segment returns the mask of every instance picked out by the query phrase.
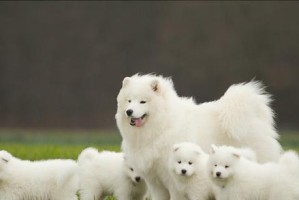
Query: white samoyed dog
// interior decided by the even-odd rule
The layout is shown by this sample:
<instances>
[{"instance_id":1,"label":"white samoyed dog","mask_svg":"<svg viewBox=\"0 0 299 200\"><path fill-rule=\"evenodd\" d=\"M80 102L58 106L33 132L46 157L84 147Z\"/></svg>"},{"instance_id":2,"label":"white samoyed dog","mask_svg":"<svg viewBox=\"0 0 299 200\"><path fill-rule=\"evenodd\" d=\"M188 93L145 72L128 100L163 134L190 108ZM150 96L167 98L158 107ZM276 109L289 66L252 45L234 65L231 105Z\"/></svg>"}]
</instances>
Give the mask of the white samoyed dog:
<instances>
[{"instance_id":1,"label":"white samoyed dog","mask_svg":"<svg viewBox=\"0 0 299 200\"><path fill-rule=\"evenodd\" d=\"M211 152L208 164L209 173L212 181L215 185L215 192L217 200L275 200L295 200L299 199L299 159L297 154L292 151L285 152L278 161L278 163L272 162L261 164L251 160L247 157L242 155L242 153L230 147L224 146L217 147L213 146Z\"/></svg>"},{"instance_id":2,"label":"white samoyed dog","mask_svg":"<svg viewBox=\"0 0 299 200\"><path fill-rule=\"evenodd\" d=\"M185 142L173 145L173 150L170 156L169 168L172 173L171 173L175 187L178 193L176 196L182 200L186 199L189 200L206 200L213 199L212 184L209 178L207 171L207 163L209 155L204 152L199 146L193 143Z\"/></svg>"},{"instance_id":3,"label":"white samoyed dog","mask_svg":"<svg viewBox=\"0 0 299 200\"><path fill-rule=\"evenodd\" d=\"M254 149L257 153L257 158L259 162L264 162L278 159L281 151L281 146L277 141L278 135L274 127L273 113L269 105L271 101L270 97L264 90L261 84L257 82L242 83L231 86L219 100L200 104L196 104L192 98L179 97L175 90L171 79L150 74L144 75L137 74L130 77L124 78L121 89L117 97L117 105L116 122L123 140L122 145L123 152L130 157L134 158L134 165L145 179L151 192L152 200L168 200L174 187L170 178L168 167L168 158L173 145L180 142L193 142L200 145L205 152L209 151L211 144L222 145L230 145L238 147L248 147ZM175 195L171 195L171 200L176 199Z\"/></svg>"},{"instance_id":4,"label":"white samoyed dog","mask_svg":"<svg viewBox=\"0 0 299 200\"><path fill-rule=\"evenodd\" d=\"M105 151L99 152L94 148L89 147L81 152L78 158L78 162L80 169L79 175L80 179L80 196L81 200L97 200L104 199L108 195L114 195L117 199L122 200L141 200L145 198L146 188L146 184L143 179L139 176L132 166L131 166L125 161L123 153L109 151Z\"/></svg>"},{"instance_id":5,"label":"white samoyed dog","mask_svg":"<svg viewBox=\"0 0 299 200\"><path fill-rule=\"evenodd\" d=\"M6 151L2 150L0 152L0 200L66 200L77 200L78 180L78 166L76 162L72 160L65 160L57 159L53 160L35 161L21 160L13 156Z\"/></svg>"}]
</instances>

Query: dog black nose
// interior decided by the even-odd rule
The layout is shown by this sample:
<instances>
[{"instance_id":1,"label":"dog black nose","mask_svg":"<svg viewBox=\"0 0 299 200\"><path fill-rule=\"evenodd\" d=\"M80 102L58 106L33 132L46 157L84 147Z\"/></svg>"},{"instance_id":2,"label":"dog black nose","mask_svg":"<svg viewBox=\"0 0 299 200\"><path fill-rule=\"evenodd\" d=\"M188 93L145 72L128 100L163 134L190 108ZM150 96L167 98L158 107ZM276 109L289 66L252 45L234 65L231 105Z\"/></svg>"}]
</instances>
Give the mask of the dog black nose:
<instances>
[{"instance_id":1,"label":"dog black nose","mask_svg":"<svg viewBox=\"0 0 299 200\"><path fill-rule=\"evenodd\" d=\"M182 174L186 174L187 171L184 169L181 170Z\"/></svg>"},{"instance_id":2,"label":"dog black nose","mask_svg":"<svg viewBox=\"0 0 299 200\"><path fill-rule=\"evenodd\" d=\"M221 176L221 172L216 172L216 176L219 177Z\"/></svg>"},{"instance_id":3,"label":"dog black nose","mask_svg":"<svg viewBox=\"0 0 299 200\"><path fill-rule=\"evenodd\" d=\"M131 116L133 112L133 110L132 109L128 109L126 112L127 116Z\"/></svg>"},{"instance_id":4,"label":"dog black nose","mask_svg":"<svg viewBox=\"0 0 299 200\"><path fill-rule=\"evenodd\" d=\"M142 179L140 177L135 177L136 182L138 182Z\"/></svg>"}]
</instances>

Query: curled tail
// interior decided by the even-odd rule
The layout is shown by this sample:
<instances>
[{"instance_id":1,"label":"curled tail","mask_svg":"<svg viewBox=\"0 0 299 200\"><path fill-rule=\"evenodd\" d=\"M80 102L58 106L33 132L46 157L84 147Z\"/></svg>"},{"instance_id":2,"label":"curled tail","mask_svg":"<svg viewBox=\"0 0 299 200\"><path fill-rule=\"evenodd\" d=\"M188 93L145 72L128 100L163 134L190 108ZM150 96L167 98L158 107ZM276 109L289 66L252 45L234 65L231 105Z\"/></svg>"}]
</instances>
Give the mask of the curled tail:
<instances>
[{"instance_id":1,"label":"curled tail","mask_svg":"<svg viewBox=\"0 0 299 200\"><path fill-rule=\"evenodd\" d=\"M79 165L87 161L90 161L94 159L98 154L98 150L94 148L90 147L89 147L85 149L79 154L78 159L78 161Z\"/></svg>"},{"instance_id":2,"label":"curled tail","mask_svg":"<svg viewBox=\"0 0 299 200\"><path fill-rule=\"evenodd\" d=\"M258 134L262 134L267 135L274 138L278 138L278 135L275 130L274 115L272 110L269 105L272 101L271 97L265 90L263 84L257 81L251 81L251 82L232 85L218 101L219 105L219 114L220 126L229 137L234 139L241 140L249 134L254 134L257 132L263 132Z\"/></svg>"}]
</instances>

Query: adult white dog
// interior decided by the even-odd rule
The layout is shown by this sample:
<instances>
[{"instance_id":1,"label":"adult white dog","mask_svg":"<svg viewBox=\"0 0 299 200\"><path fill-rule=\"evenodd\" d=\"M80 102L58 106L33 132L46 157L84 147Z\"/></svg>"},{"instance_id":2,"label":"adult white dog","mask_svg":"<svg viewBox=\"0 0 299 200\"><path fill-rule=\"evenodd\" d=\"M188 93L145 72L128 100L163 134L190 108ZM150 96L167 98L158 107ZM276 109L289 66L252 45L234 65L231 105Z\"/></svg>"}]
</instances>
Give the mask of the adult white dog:
<instances>
[{"instance_id":1,"label":"adult white dog","mask_svg":"<svg viewBox=\"0 0 299 200\"><path fill-rule=\"evenodd\" d=\"M210 176L212 181L215 185L216 200L245 200L250 199L285 200L295 200L299 199L299 159L297 154L292 151L285 152L280 158L278 163L272 162L260 164L247 158L243 153L234 148L226 146L215 147L214 145L209 158L208 167Z\"/></svg>"},{"instance_id":2,"label":"adult white dog","mask_svg":"<svg viewBox=\"0 0 299 200\"><path fill-rule=\"evenodd\" d=\"M187 142L184 142L173 145L173 150L170 156L169 169L171 173L174 184L177 192L176 196L182 200L210 200L214 199L214 196L212 188L212 184L207 172L207 164L209 157L199 146L193 143Z\"/></svg>"},{"instance_id":3,"label":"adult white dog","mask_svg":"<svg viewBox=\"0 0 299 200\"><path fill-rule=\"evenodd\" d=\"M78 171L78 167L75 161L71 160L60 160L60 159L40 161L33 161L21 160L12 156L11 154L3 150L0 153L0 200L73 200L77 200L76 193L78 189L78 179L77 175Z\"/></svg>"},{"instance_id":4,"label":"adult white dog","mask_svg":"<svg viewBox=\"0 0 299 200\"><path fill-rule=\"evenodd\" d=\"M80 194L81 200L94 200L104 199L108 195L114 195L117 199L122 200L142 200L145 198L146 188L146 184L143 179L139 176L132 166L131 166L125 161L123 153L109 151L105 151L99 152L95 149L90 147L81 152L78 159L78 163L80 168Z\"/></svg>"},{"instance_id":5,"label":"adult white dog","mask_svg":"<svg viewBox=\"0 0 299 200\"><path fill-rule=\"evenodd\" d=\"M169 177L168 162L168 157L173 145L180 142L187 141L196 143L200 145L204 151L208 151L211 144L219 145L224 144L236 146L248 147L254 149L257 153L258 162L263 162L271 160L277 160L282 149L277 141L278 136L274 127L273 112L269 106L270 100L269 96L264 90L261 84L257 82L244 83L231 86L223 96L219 100L197 105L192 98L179 97L175 90L171 79L150 74L144 75L136 75L124 78L122 86L117 98L118 107L117 108L116 119L119 130L123 139L122 147L124 152L130 157L134 158L136 168L146 180L150 189L153 200L169 200L171 191L175 189ZM170 199L177 199L173 194Z\"/></svg>"}]
</instances>

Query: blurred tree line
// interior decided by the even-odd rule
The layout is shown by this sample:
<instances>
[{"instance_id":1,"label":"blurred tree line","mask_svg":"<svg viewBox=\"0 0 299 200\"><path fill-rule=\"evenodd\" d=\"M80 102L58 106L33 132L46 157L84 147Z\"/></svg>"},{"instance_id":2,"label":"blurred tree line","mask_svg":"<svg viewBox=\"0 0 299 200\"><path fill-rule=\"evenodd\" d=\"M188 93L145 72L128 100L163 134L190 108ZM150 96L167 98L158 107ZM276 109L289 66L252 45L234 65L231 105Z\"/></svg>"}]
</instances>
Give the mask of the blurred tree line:
<instances>
[{"instance_id":1,"label":"blurred tree line","mask_svg":"<svg viewBox=\"0 0 299 200\"><path fill-rule=\"evenodd\" d=\"M299 2L270 1L260 2L226 1L222 2L212 1L165 1L135 1L129 2L107 1L0 1L0 127L76 128L116 128L114 116L116 111L116 98L123 78L139 72L144 73L155 73L172 77L179 95L196 97L197 103L218 99L231 84L255 79L263 81L274 98L273 107L277 115L278 128L298 128L299 122L299 54Z\"/></svg>"}]
</instances>

